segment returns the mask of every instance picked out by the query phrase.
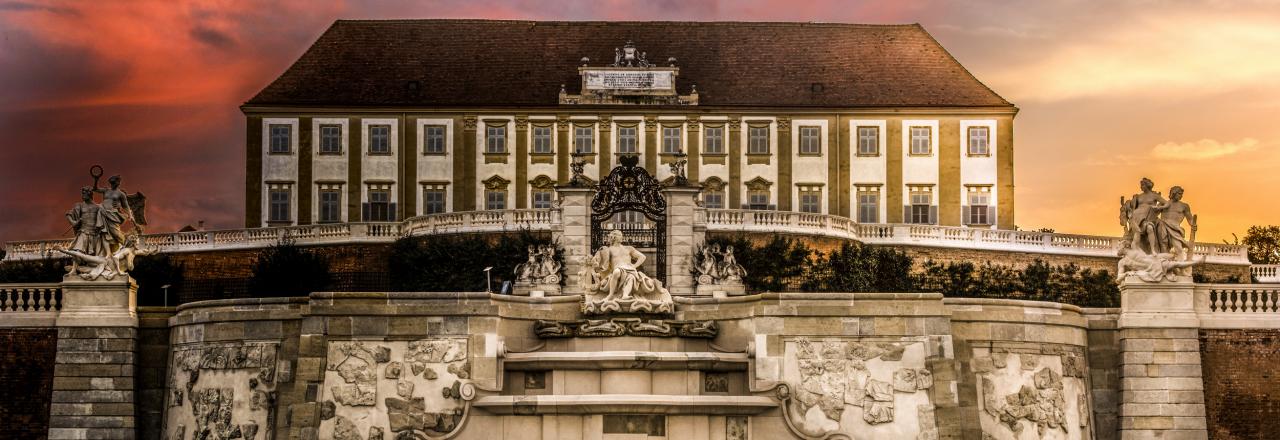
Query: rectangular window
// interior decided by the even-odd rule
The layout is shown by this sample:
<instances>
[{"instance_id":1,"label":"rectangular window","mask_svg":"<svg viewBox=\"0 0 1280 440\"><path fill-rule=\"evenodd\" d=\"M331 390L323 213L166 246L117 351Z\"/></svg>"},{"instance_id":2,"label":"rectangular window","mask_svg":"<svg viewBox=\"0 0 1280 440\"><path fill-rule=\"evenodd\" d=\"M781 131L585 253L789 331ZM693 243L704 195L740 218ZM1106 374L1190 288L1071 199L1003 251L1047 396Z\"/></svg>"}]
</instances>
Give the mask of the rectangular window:
<instances>
[{"instance_id":1,"label":"rectangular window","mask_svg":"<svg viewBox=\"0 0 1280 440\"><path fill-rule=\"evenodd\" d=\"M682 152L681 133L681 127L664 127L662 131L662 137L663 153L674 154Z\"/></svg>"},{"instance_id":2,"label":"rectangular window","mask_svg":"<svg viewBox=\"0 0 1280 440\"><path fill-rule=\"evenodd\" d=\"M504 190L490 190L485 192L486 202L485 206L487 210L499 210L506 209L506 198L507 192Z\"/></svg>"},{"instance_id":3,"label":"rectangular window","mask_svg":"<svg viewBox=\"0 0 1280 440\"><path fill-rule=\"evenodd\" d=\"M879 153L879 127L858 127L858 155L863 156L877 156Z\"/></svg>"},{"instance_id":4,"label":"rectangular window","mask_svg":"<svg viewBox=\"0 0 1280 440\"><path fill-rule=\"evenodd\" d=\"M716 127L706 127L704 135L704 154L725 154L724 143L724 129L721 125Z\"/></svg>"},{"instance_id":5,"label":"rectangular window","mask_svg":"<svg viewBox=\"0 0 1280 440\"><path fill-rule=\"evenodd\" d=\"M879 193L878 188L859 188L857 192L857 210L859 223L879 223Z\"/></svg>"},{"instance_id":6,"label":"rectangular window","mask_svg":"<svg viewBox=\"0 0 1280 440\"><path fill-rule=\"evenodd\" d=\"M594 129L590 126L576 126L574 130L574 139L575 153L580 154L591 154L594 150Z\"/></svg>"},{"instance_id":7,"label":"rectangular window","mask_svg":"<svg viewBox=\"0 0 1280 440\"><path fill-rule=\"evenodd\" d=\"M748 154L769 154L769 126L748 126L749 145Z\"/></svg>"},{"instance_id":8,"label":"rectangular window","mask_svg":"<svg viewBox=\"0 0 1280 440\"><path fill-rule=\"evenodd\" d=\"M910 128L910 155L931 155L931 127L922 127L914 126Z\"/></svg>"},{"instance_id":9,"label":"rectangular window","mask_svg":"<svg viewBox=\"0 0 1280 440\"><path fill-rule=\"evenodd\" d=\"M364 221L382 222L391 221L393 214L391 208L391 193L390 189L376 188L378 189L370 189L368 193L368 215Z\"/></svg>"},{"instance_id":10,"label":"rectangular window","mask_svg":"<svg viewBox=\"0 0 1280 440\"><path fill-rule=\"evenodd\" d=\"M990 195L989 188L983 187L970 187L968 195L968 210L966 222L972 225L987 225L991 224L990 213Z\"/></svg>"},{"instance_id":11,"label":"rectangular window","mask_svg":"<svg viewBox=\"0 0 1280 440\"><path fill-rule=\"evenodd\" d=\"M620 126L618 129L618 145L617 152L624 154L636 154L638 150L638 129L636 126L624 127Z\"/></svg>"},{"instance_id":12,"label":"rectangular window","mask_svg":"<svg viewBox=\"0 0 1280 440\"><path fill-rule=\"evenodd\" d=\"M369 125L369 152L372 154L390 154L390 125Z\"/></svg>"},{"instance_id":13,"label":"rectangular window","mask_svg":"<svg viewBox=\"0 0 1280 440\"><path fill-rule=\"evenodd\" d=\"M485 153L498 154L506 153L506 148L507 144L506 137L506 125L486 125L486 146Z\"/></svg>"},{"instance_id":14,"label":"rectangular window","mask_svg":"<svg viewBox=\"0 0 1280 440\"><path fill-rule=\"evenodd\" d=\"M821 212L821 191L819 187L799 187L799 212L816 214Z\"/></svg>"},{"instance_id":15,"label":"rectangular window","mask_svg":"<svg viewBox=\"0 0 1280 440\"><path fill-rule=\"evenodd\" d=\"M803 155L817 155L821 154L820 134L820 127L805 126L799 128L799 139L800 137L799 153Z\"/></svg>"},{"instance_id":16,"label":"rectangular window","mask_svg":"<svg viewBox=\"0 0 1280 440\"><path fill-rule=\"evenodd\" d=\"M758 191L749 191L748 196L748 201L749 209L757 209L759 210L768 209L769 201L769 191Z\"/></svg>"},{"instance_id":17,"label":"rectangular window","mask_svg":"<svg viewBox=\"0 0 1280 440\"><path fill-rule=\"evenodd\" d=\"M534 189L533 194L532 207L536 209L547 209L552 207L553 203L554 191L547 189Z\"/></svg>"},{"instance_id":18,"label":"rectangular window","mask_svg":"<svg viewBox=\"0 0 1280 440\"><path fill-rule=\"evenodd\" d=\"M724 192L721 190L709 190L704 193L704 207L708 209L724 209L725 206L724 201Z\"/></svg>"},{"instance_id":19,"label":"rectangular window","mask_svg":"<svg viewBox=\"0 0 1280 440\"><path fill-rule=\"evenodd\" d=\"M553 153L552 140L552 127L548 126L535 126L533 129L533 146L532 153L537 154L548 154Z\"/></svg>"},{"instance_id":20,"label":"rectangular window","mask_svg":"<svg viewBox=\"0 0 1280 440\"><path fill-rule=\"evenodd\" d=\"M275 154L286 154L291 152L291 133L292 129L291 125L283 124L270 124L269 129L270 145L269 152Z\"/></svg>"},{"instance_id":21,"label":"rectangular window","mask_svg":"<svg viewBox=\"0 0 1280 440\"><path fill-rule=\"evenodd\" d=\"M446 193L445 189L436 187L425 187L423 194L424 214L436 214L445 212L445 197Z\"/></svg>"},{"instance_id":22,"label":"rectangular window","mask_svg":"<svg viewBox=\"0 0 1280 440\"><path fill-rule=\"evenodd\" d=\"M424 154L444 154L446 146L446 127L442 125L428 125L424 127L424 143L423 150Z\"/></svg>"},{"instance_id":23,"label":"rectangular window","mask_svg":"<svg viewBox=\"0 0 1280 440\"><path fill-rule=\"evenodd\" d=\"M268 220L271 222L286 222L291 221L291 192L289 188L274 188L269 190L269 215Z\"/></svg>"},{"instance_id":24,"label":"rectangular window","mask_svg":"<svg viewBox=\"0 0 1280 440\"><path fill-rule=\"evenodd\" d=\"M319 222L324 223L340 222L341 206L341 189L321 189L319 193Z\"/></svg>"},{"instance_id":25,"label":"rectangular window","mask_svg":"<svg viewBox=\"0 0 1280 440\"><path fill-rule=\"evenodd\" d=\"M319 154L341 154L341 138L342 134L340 125L320 125L320 137Z\"/></svg>"},{"instance_id":26,"label":"rectangular window","mask_svg":"<svg viewBox=\"0 0 1280 440\"><path fill-rule=\"evenodd\" d=\"M968 131L969 149L969 154L975 156L985 156L990 154L989 149L989 127L969 127Z\"/></svg>"},{"instance_id":27,"label":"rectangular window","mask_svg":"<svg viewBox=\"0 0 1280 440\"><path fill-rule=\"evenodd\" d=\"M918 187L910 189L910 211L909 222L919 224L932 224L932 189L925 187Z\"/></svg>"}]
</instances>

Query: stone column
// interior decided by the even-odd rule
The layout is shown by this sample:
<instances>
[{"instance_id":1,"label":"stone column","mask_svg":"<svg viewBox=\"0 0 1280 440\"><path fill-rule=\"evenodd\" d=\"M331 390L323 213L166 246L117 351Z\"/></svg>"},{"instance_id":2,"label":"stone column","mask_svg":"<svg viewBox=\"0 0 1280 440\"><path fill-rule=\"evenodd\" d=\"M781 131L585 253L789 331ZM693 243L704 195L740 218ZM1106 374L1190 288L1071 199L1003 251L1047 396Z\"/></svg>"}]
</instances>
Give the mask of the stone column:
<instances>
[{"instance_id":1,"label":"stone column","mask_svg":"<svg viewBox=\"0 0 1280 440\"><path fill-rule=\"evenodd\" d=\"M667 231L658 231L667 234L666 245L666 259L667 287L672 295L696 295L695 280L691 272L692 257L696 246L705 241L705 227L699 230L695 228L697 210L696 199L701 189L695 187L669 187L662 190L667 203Z\"/></svg>"},{"instance_id":2,"label":"stone column","mask_svg":"<svg viewBox=\"0 0 1280 440\"><path fill-rule=\"evenodd\" d=\"M584 293L579 286L578 275L583 263L591 254L591 200L595 193L595 189L580 187L556 187L560 200L560 223L553 226L553 238L563 250L565 282L563 292L567 295L575 295Z\"/></svg>"},{"instance_id":3,"label":"stone column","mask_svg":"<svg viewBox=\"0 0 1280 440\"><path fill-rule=\"evenodd\" d=\"M66 277L62 283L63 306L56 323L58 335L48 439L74 439L97 438L132 439L136 436L134 383L137 346L136 284L129 278L107 281L85 281L77 277Z\"/></svg>"},{"instance_id":4,"label":"stone column","mask_svg":"<svg viewBox=\"0 0 1280 440\"><path fill-rule=\"evenodd\" d=\"M1194 284L1189 280L1159 283L1147 283L1130 276L1121 283L1121 312L1119 320L1121 364L1120 438L1125 440L1148 439L1207 439L1204 397L1198 332L1199 322L1193 308Z\"/></svg>"}]
</instances>

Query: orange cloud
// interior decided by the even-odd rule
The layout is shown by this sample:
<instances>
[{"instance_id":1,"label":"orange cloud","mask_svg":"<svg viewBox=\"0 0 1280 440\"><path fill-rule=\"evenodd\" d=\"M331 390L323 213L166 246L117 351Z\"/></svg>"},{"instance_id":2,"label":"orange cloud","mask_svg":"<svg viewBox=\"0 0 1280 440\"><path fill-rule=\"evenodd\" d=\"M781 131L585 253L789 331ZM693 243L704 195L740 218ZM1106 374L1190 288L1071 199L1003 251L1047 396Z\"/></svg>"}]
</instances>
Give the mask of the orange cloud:
<instances>
[{"instance_id":1,"label":"orange cloud","mask_svg":"<svg viewBox=\"0 0 1280 440\"><path fill-rule=\"evenodd\" d=\"M1246 138L1236 142L1222 142L1212 139L1202 139L1198 141L1181 143L1167 142L1156 145L1151 152L1153 157L1158 159L1175 160L1201 160L1214 159L1243 152L1256 150L1260 144L1256 139Z\"/></svg>"}]
</instances>

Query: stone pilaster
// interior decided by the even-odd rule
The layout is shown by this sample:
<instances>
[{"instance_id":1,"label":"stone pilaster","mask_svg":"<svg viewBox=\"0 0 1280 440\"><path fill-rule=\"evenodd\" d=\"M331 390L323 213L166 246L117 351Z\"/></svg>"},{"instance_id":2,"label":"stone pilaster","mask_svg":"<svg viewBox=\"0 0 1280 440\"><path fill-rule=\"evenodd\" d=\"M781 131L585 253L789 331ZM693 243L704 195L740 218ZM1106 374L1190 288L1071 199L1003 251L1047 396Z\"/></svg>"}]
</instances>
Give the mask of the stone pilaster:
<instances>
[{"instance_id":1,"label":"stone pilaster","mask_svg":"<svg viewBox=\"0 0 1280 440\"><path fill-rule=\"evenodd\" d=\"M662 191L667 203L667 226L666 259L667 287L672 295L696 295L696 287L690 266L695 248L705 240L705 227L699 231L695 228L697 211L696 200L701 189L695 187L668 187Z\"/></svg>"},{"instance_id":2,"label":"stone pilaster","mask_svg":"<svg viewBox=\"0 0 1280 440\"><path fill-rule=\"evenodd\" d=\"M63 283L63 308L57 321L58 333L48 439L75 439L98 438L131 439L136 438L135 371L137 347L136 285L129 279L110 281L89 281L68 277Z\"/></svg>"},{"instance_id":3,"label":"stone pilaster","mask_svg":"<svg viewBox=\"0 0 1280 440\"><path fill-rule=\"evenodd\" d=\"M558 187L557 191L560 198L560 222L553 226L553 238L563 250L565 280L563 293L567 295L583 294L578 284L578 274L584 261L591 256L591 200L595 193L595 189L575 187Z\"/></svg>"},{"instance_id":4,"label":"stone pilaster","mask_svg":"<svg viewBox=\"0 0 1280 440\"><path fill-rule=\"evenodd\" d=\"M1120 347L1121 365L1120 438L1124 440L1149 439L1207 439L1204 397L1198 330L1199 323L1194 312L1192 299L1194 286L1189 280L1164 283L1145 283L1132 278L1121 283Z\"/></svg>"}]
</instances>

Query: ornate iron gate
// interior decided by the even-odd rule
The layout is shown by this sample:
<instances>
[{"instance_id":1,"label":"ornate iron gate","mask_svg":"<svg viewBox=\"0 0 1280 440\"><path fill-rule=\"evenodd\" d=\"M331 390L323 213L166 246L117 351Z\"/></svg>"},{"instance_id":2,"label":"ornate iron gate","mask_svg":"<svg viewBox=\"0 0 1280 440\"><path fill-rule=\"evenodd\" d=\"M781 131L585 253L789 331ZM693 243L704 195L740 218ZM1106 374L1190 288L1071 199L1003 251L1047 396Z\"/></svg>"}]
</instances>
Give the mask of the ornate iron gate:
<instances>
[{"instance_id":1,"label":"ornate iron gate","mask_svg":"<svg viewBox=\"0 0 1280 440\"><path fill-rule=\"evenodd\" d=\"M666 283L666 202L661 192L662 184L638 164L638 156L621 156L618 164L609 175L601 180L591 204L592 253L604 245L606 235L613 230L620 230L628 244L635 247L655 247L657 271L656 278ZM606 227L605 222L617 215L626 212L638 212L653 226L641 223L622 223L622 226Z\"/></svg>"}]
</instances>

